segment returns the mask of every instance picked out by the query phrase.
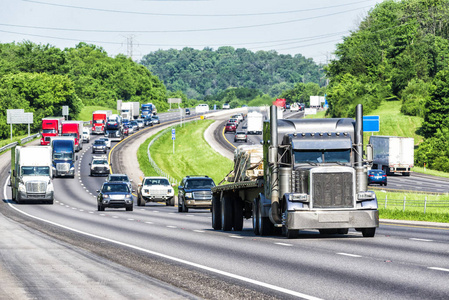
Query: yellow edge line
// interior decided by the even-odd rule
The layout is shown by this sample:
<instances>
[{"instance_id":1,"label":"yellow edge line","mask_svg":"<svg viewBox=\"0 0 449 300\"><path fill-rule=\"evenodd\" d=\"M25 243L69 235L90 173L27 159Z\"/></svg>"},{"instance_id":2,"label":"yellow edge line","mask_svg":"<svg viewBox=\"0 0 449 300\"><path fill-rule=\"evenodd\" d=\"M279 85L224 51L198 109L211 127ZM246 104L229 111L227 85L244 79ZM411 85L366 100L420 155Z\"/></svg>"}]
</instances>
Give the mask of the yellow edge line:
<instances>
[{"instance_id":1,"label":"yellow edge line","mask_svg":"<svg viewBox=\"0 0 449 300\"><path fill-rule=\"evenodd\" d=\"M223 137L226 142L230 144L233 148L236 148L236 146L235 146L226 138L225 133L225 127L224 125L222 132Z\"/></svg>"}]
</instances>

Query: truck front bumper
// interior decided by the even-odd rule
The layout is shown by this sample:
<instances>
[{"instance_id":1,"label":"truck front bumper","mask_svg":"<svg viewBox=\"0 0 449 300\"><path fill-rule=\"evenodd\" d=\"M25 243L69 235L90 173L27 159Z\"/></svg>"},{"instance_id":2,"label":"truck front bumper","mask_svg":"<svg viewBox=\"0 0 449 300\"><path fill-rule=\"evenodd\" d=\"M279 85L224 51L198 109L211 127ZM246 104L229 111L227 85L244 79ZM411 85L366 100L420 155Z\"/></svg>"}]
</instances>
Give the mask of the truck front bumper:
<instances>
[{"instance_id":1,"label":"truck front bumper","mask_svg":"<svg viewBox=\"0 0 449 300\"><path fill-rule=\"evenodd\" d=\"M350 228L374 228L379 226L379 217L378 210L359 210L355 211L288 211L286 218L284 221L289 229L297 229L301 230L308 229L327 229Z\"/></svg>"},{"instance_id":2,"label":"truck front bumper","mask_svg":"<svg viewBox=\"0 0 449 300\"><path fill-rule=\"evenodd\" d=\"M18 201L26 201L30 200L37 201L52 201L54 198L54 193L53 191L45 193L32 193L20 192L20 190L17 194Z\"/></svg>"}]
</instances>

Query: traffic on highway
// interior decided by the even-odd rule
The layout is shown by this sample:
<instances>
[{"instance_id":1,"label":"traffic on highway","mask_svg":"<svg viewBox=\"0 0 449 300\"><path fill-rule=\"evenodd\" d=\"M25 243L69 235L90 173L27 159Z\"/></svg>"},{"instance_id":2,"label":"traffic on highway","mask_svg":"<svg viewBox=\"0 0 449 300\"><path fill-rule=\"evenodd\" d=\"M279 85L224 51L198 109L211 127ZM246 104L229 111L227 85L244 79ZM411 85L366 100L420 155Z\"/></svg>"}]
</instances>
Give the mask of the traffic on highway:
<instances>
[{"instance_id":1,"label":"traffic on highway","mask_svg":"<svg viewBox=\"0 0 449 300\"><path fill-rule=\"evenodd\" d=\"M3 154L1 160L4 204L0 212L14 220L6 226L13 229L18 224L45 241L30 239L19 240L21 247L49 249L51 257L36 250L36 260L29 256L23 261L32 267L27 271L21 266L19 256L9 256L14 285L7 287L18 295L33 295L39 298L78 298L81 294L72 290L69 283L73 281L88 299L96 295L108 298L199 298L364 299L368 298L421 299L446 299L447 294L449 227L379 221L371 187L367 185L368 173L360 175L351 163L355 155L348 155L353 146L347 142L350 136L329 131L329 136L308 136L326 144L330 136L340 143L331 156L322 151L312 162L313 148L300 140L301 135L290 135L288 140L273 130L271 139L264 138L264 121L279 117L276 110L245 109L210 111L207 115L219 124L209 135L222 149L233 157L238 149L251 149L251 155L242 150L236 161L246 168L229 176L233 181L220 186L206 175L184 174L177 192L164 176L143 176L138 167L136 153L138 146L155 133L180 121L180 112L157 113L158 122L127 127L125 135L124 120L143 119L154 113L155 106L136 107L133 103L124 106L124 115L114 115L108 111L94 112L93 121L88 130L89 138L83 138L86 126L79 123L67 135L52 132L45 145L27 146L13 150L15 163ZM387 188L449 192L446 181L433 177L421 177L412 173L410 176L389 175ZM250 158L263 157L262 143L268 148L275 139L279 142L278 149L286 149L288 145L307 147L308 153L291 154L295 161L279 160L284 164L277 167L275 157L284 157L282 153L271 153L268 170ZM48 157L48 161L40 160L41 166L21 175L21 168L30 164L23 149L50 149L38 157ZM309 127L302 110L284 111L280 119L300 121L285 122L278 131L287 134L290 123ZM279 178L279 190L286 195L276 201L271 190L267 193L266 186L276 186L276 181L261 182L264 172ZM207 112L190 109L183 122L200 118ZM316 175L340 193L331 195L327 187L312 183ZM292 164L296 178L293 184L285 169L288 164ZM329 202L311 202L312 196L321 192ZM315 194L302 187L300 176L308 179ZM337 188L347 181L354 185L352 191ZM366 184L368 190L357 190L359 181ZM341 195L352 201L340 202L336 201ZM349 132L352 122L338 132ZM278 204L281 215L272 214ZM230 130L229 123L235 123L235 130ZM65 254L57 255L64 248ZM117 282L122 275L124 282Z\"/></svg>"}]
</instances>

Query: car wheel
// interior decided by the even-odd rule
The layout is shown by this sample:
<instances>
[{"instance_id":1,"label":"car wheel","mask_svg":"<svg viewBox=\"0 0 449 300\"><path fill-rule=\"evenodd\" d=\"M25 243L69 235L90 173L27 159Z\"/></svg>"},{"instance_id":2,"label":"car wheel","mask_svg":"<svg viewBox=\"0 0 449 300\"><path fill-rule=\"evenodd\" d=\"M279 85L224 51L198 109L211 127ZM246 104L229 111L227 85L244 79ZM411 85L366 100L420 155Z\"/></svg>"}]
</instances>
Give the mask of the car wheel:
<instances>
[{"instance_id":1,"label":"car wheel","mask_svg":"<svg viewBox=\"0 0 449 300\"><path fill-rule=\"evenodd\" d=\"M98 211L104 211L105 209L102 205L98 205Z\"/></svg>"},{"instance_id":2,"label":"car wheel","mask_svg":"<svg viewBox=\"0 0 449 300\"><path fill-rule=\"evenodd\" d=\"M138 206L142 206L146 204L142 203L142 197L139 195L138 194L137 200L137 204Z\"/></svg>"},{"instance_id":3,"label":"car wheel","mask_svg":"<svg viewBox=\"0 0 449 300\"><path fill-rule=\"evenodd\" d=\"M183 212L186 212L186 214L189 210L188 206L187 208L184 202L183 204Z\"/></svg>"},{"instance_id":4,"label":"car wheel","mask_svg":"<svg viewBox=\"0 0 449 300\"><path fill-rule=\"evenodd\" d=\"M179 203L178 205L178 212L181 213L182 211L182 207Z\"/></svg>"},{"instance_id":5,"label":"car wheel","mask_svg":"<svg viewBox=\"0 0 449 300\"><path fill-rule=\"evenodd\" d=\"M133 206L128 206L130 207L126 207L126 211L133 211Z\"/></svg>"}]
</instances>

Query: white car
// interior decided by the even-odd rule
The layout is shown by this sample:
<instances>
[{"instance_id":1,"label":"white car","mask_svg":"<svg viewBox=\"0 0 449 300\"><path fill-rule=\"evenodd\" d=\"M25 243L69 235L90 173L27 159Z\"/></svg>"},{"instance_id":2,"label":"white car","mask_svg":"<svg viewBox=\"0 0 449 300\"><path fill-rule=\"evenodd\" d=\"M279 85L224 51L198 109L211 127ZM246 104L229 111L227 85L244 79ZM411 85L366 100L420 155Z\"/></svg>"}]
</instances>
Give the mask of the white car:
<instances>
[{"instance_id":1,"label":"white car","mask_svg":"<svg viewBox=\"0 0 449 300\"><path fill-rule=\"evenodd\" d=\"M174 189L170 184L167 178L163 177L144 177L141 183L138 184L137 206L144 206L148 202L155 202L164 201L166 204L166 206L174 206Z\"/></svg>"},{"instance_id":2,"label":"white car","mask_svg":"<svg viewBox=\"0 0 449 300\"><path fill-rule=\"evenodd\" d=\"M90 176L99 175L108 175L110 172L110 167L106 155L101 155L103 156L93 156L91 163L89 163L90 167Z\"/></svg>"},{"instance_id":3,"label":"white car","mask_svg":"<svg viewBox=\"0 0 449 300\"><path fill-rule=\"evenodd\" d=\"M111 141L110 139L106 137L101 137L103 138L99 138L99 140L103 140L105 141L108 148L109 150L111 147Z\"/></svg>"},{"instance_id":4,"label":"white car","mask_svg":"<svg viewBox=\"0 0 449 300\"><path fill-rule=\"evenodd\" d=\"M83 141L87 143L91 142L90 141L90 130L88 128L84 127L83 129L82 138L83 136Z\"/></svg>"},{"instance_id":5,"label":"white car","mask_svg":"<svg viewBox=\"0 0 449 300\"><path fill-rule=\"evenodd\" d=\"M144 120L142 119L136 119L135 121L137 122L139 129L144 127L145 123L144 125Z\"/></svg>"}]
</instances>

